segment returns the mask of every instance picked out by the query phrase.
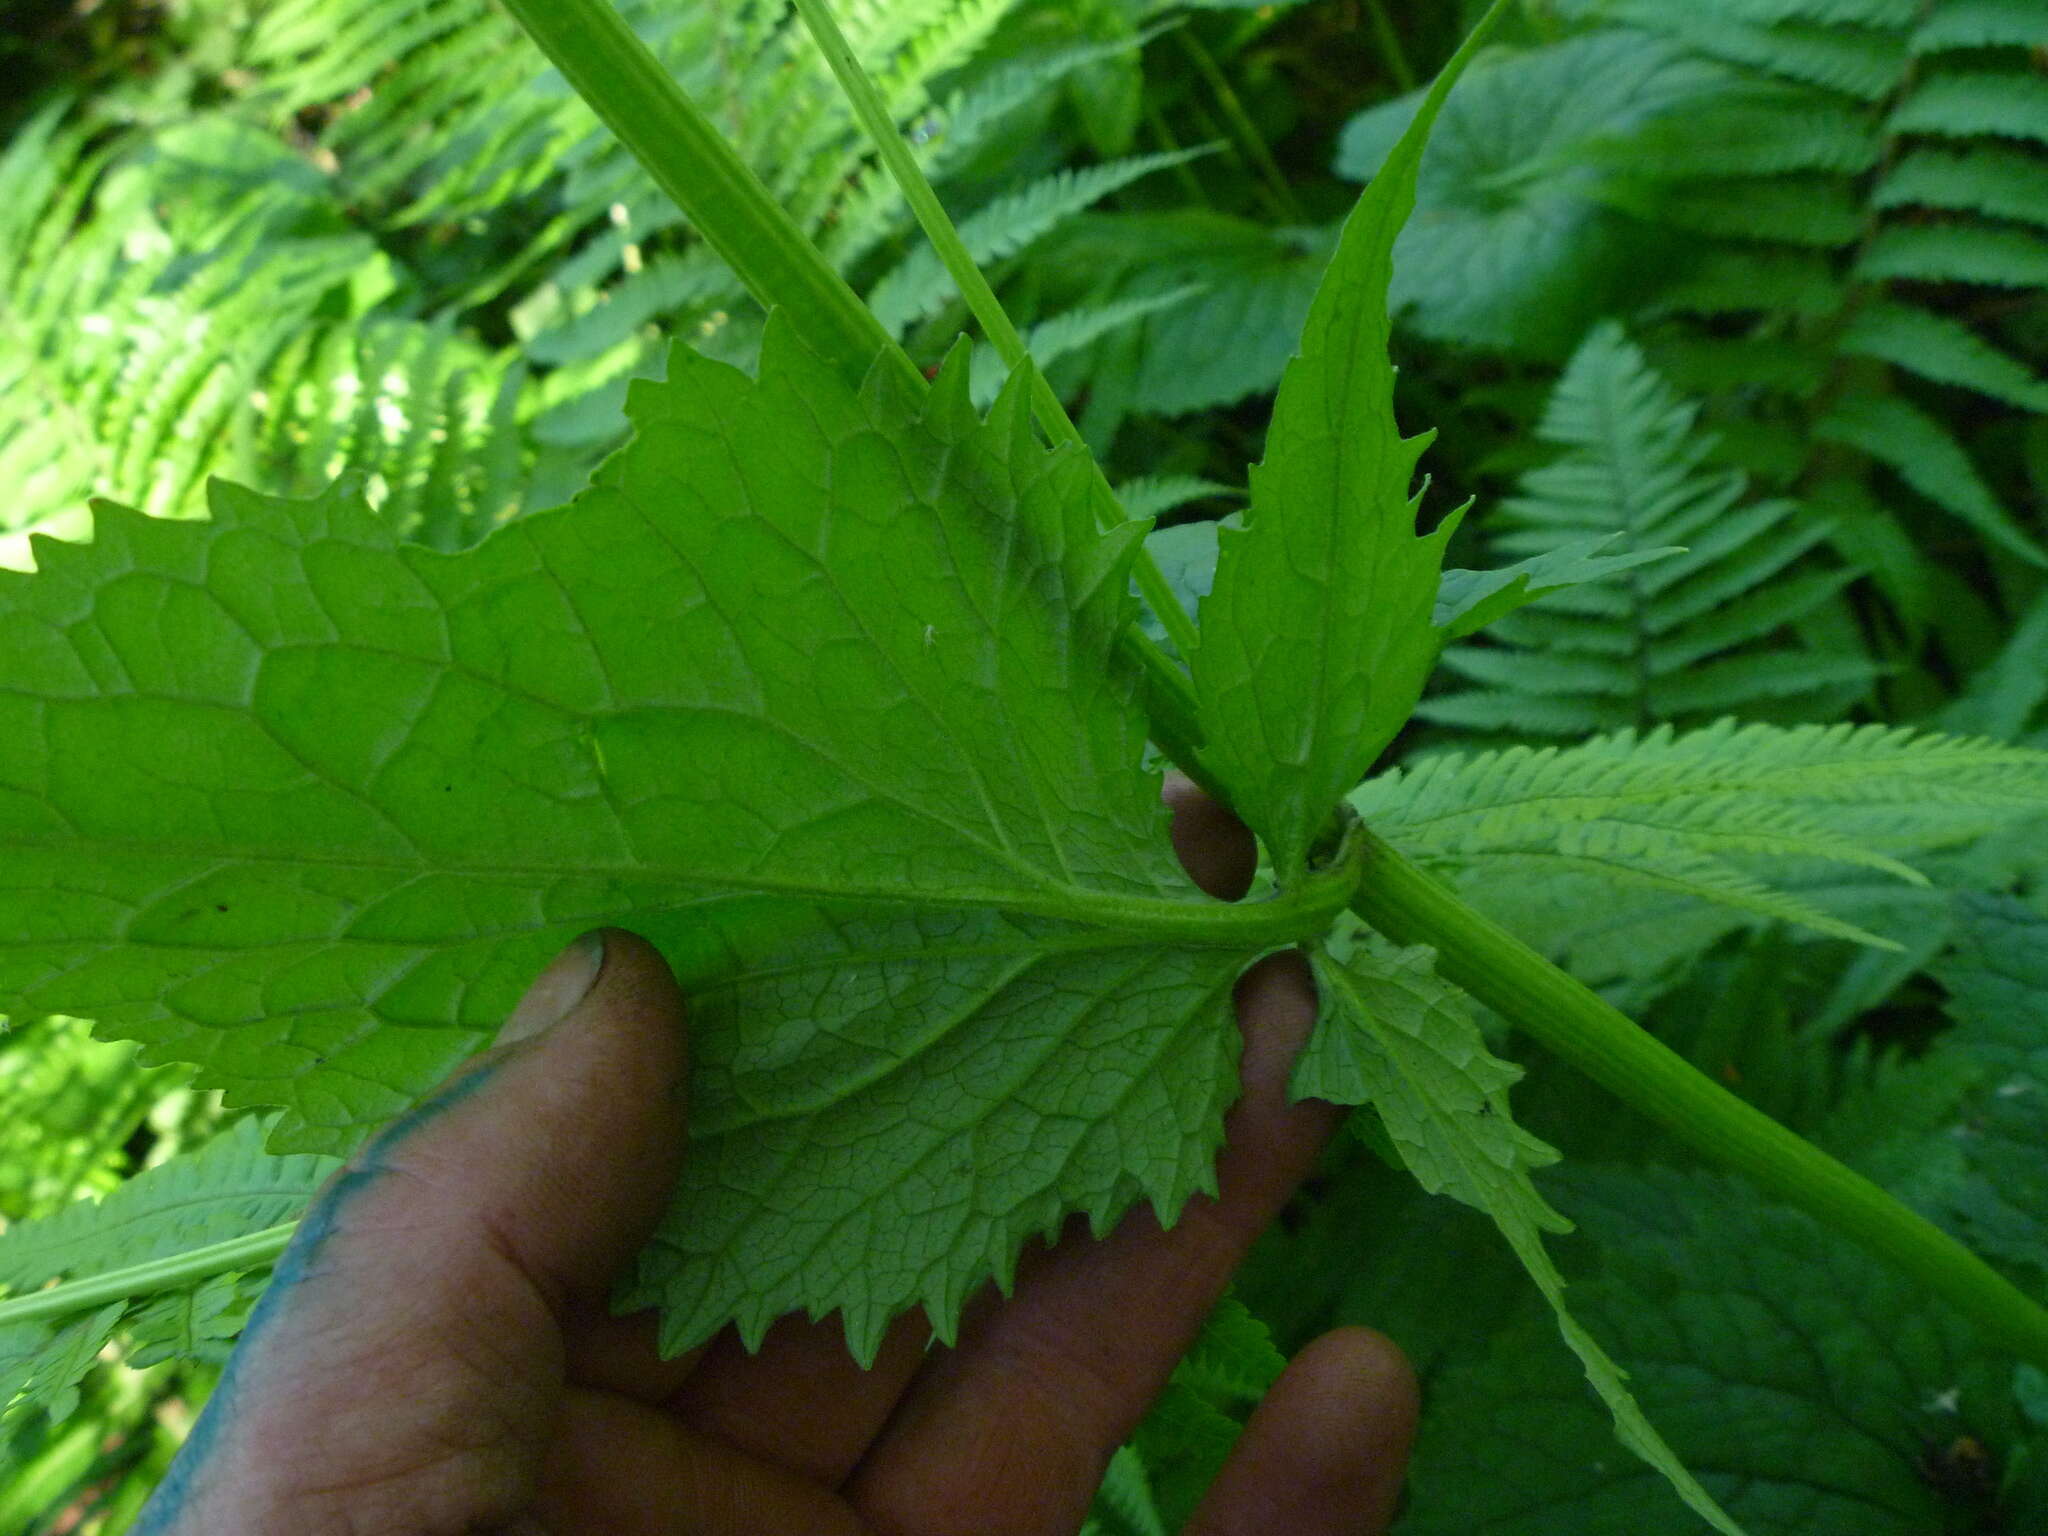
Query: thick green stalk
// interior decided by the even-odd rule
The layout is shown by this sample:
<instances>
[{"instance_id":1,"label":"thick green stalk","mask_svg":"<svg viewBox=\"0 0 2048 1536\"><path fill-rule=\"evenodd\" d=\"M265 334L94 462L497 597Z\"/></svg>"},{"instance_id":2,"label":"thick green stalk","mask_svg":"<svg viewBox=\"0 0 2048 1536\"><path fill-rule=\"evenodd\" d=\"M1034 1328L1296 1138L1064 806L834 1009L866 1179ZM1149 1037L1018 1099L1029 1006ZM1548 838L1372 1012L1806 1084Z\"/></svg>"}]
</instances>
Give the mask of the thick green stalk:
<instances>
[{"instance_id":1,"label":"thick green stalk","mask_svg":"<svg viewBox=\"0 0 2048 1536\"><path fill-rule=\"evenodd\" d=\"M917 377L919 372L712 124L605 0L505 0L506 7L589 105L635 155L764 307L778 304L796 319L808 345L858 384L880 354L898 372Z\"/></svg>"},{"instance_id":2,"label":"thick green stalk","mask_svg":"<svg viewBox=\"0 0 2048 1536\"><path fill-rule=\"evenodd\" d=\"M1692 1147L1858 1242L1948 1301L1996 1342L2048 1369L2048 1313L1964 1246L1882 1190L1726 1090L1383 841L1369 832L1364 835L1364 874L1352 910L1395 942L1427 944L1437 951L1440 973Z\"/></svg>"},{"instance_id":3,"label":"thick green stalk","mask_svg":"<svg viewBox=\"0 0 2048 1536\"><path fill-rule=\"evenodd\" d=\"M1244 158L1259 176L1265 197L1280 221L1297 225L1307 221L1285 176L1224 73L1198 39L1184 28L1175 35L1182 49L1210 89Z\"/></svg>"},{"instance_id":4,"label":"thick green stalk","mask_svg":"<svg viewBox=\"0 0 2048 1536\"><path fill-rule=\"evenodd\" d=\"M1382 0L1366 0L1366 9L1381 56L1398 90L1405 93L1414 89L1418 81L1403 45Z\"/></svg>"},{"instance_id":5,"label":"thick green stalk","mask_svg":"<svg viewBox=\"0 0 2048 1536\"><path fill-rule=\"evenodd\" d=\"M133 1265L0 1301L0 1327L68 1318L108 1303L184 1288L219 1274L267 1267L282 1253L298 1223L287 1223L154 1261Z\"/></svg>"}]
</instances>

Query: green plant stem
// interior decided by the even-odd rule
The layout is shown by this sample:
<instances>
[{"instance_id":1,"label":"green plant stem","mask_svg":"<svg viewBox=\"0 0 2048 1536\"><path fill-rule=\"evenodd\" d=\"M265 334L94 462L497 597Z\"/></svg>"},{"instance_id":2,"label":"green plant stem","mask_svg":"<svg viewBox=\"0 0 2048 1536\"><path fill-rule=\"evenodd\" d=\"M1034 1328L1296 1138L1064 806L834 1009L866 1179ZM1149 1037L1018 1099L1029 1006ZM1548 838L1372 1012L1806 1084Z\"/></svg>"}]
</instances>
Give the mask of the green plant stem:
<instances>
[{"instance_id":1,"label":"green plant stem","mask_svg":"<svg viewBox=\"0 0 2048 1536\"><path fill-rule=\"evenodd\" d=\"M898 130L881 97L849 45L826 0L795 0L795 7L820 48L881 159L990 342L1011 370L1028 369L1034 417L1050 439L1086 449L1084 439L1043 374L1030 365L1027 346L965 245L949 215ZM1192 621L1148 553L1141 551L1133 566L1137 586L1184 658L1193 657L1198 639ZM1096 477L1109 509L1116 504L1096 465Z\"/></svg>"},{"instance_id":2,"label":"green plant stem","mask_svg":"<svg viewBox=\"0 0 2048 1536\"><path fill-rule=\"evenodd\" d=\"M924 388L922 373L718 132L605 0L505 0L509 11L766 308L781 307L795 320L802 336L856 388L878 359L915 388ZM1167 757L1213 794L1220 788L1198 763L1200 741L1191 683L1159 646L1133 624L1122 639L1125 653L1141 668L1152 738ZM1186 629L1190 656L1194 630L1148 553L1141 549L1134 563L1135 580L1172 635L1177 617ZM1036 380L1034 413L1042 413L1041 389L1056 413L1047 424L1048 435L1079 438L1049 387ZM1017 353L1003 353L1014 368L1023 344L1005 318L1001 324ZM886 133L876 141L902 143L885 112ZM903 152L919 185L924 181L906 147ZM989 338L1002 350L1003 334L992 328Z\"/></svg>"},{"instance_id":3,"label":"green plant stem","mask_svg":"<svg viewBox=\"0 0 2048 1536\"><path fill-rule=\"evenodd\" d=\"M1183 147L1156 105L1148 100L1142 105L1143 119L1153 134L1160 149L1171 152L1179 152ZM1190 203L1207 208L1213 207L1213 201L1189 165L1183 161L1172 166L1172 174L1181 185Z\"/></svg>"},{"instance_id":4,"label":"green plant stem","mask_svg":"<svg viewBox=\"0 0 2048 1536\"><path fill-rule=\"evenodd\" d=\"M1382 59L1400 92L1405 93L1414 89L1419 82L1397 31L1393 25L1382 0L1365 0L1365 7Z\"/></svg>"},{"instance_id":5,"label":"green plant stem","mask_svg":"<svg viewBox=\"0 0 2048 1536\"><path fill-rule=\"evenodd\" d=\"M194 1249L187 1252L44 1289L0 1302L0 1326L58 1320L110 1303L183 1288L216 1275L270 1265L282 1253L297 1225L296 1221Z\"/></svg>"},{"instance_id":6,"label":"green plant stem","mask_svg":"<svg viewBox=\"0 0 2048 1536\"><path fill-rule=\"evenodd\" d=\"M1211 92L1242 154L1259 175L1271 206L1282 222L1299 225L1307 222L1293 191L1262 137L1224 73L1198 39L1183 27L1175 33L1179 44Z\"/></svg>"},{"instance_id":7,"label":"green plant stem","mask_svg":"<svg viewBox=\"0 0 2048 1536\"><path fill-rule=\"evenodd\" d=\"M2048 1369L2048 1313L1968 1249L1882 1190L1726 1090L1387 844L1367 831L1363 839L1365 868L1352 909L1389 939L1435 948L1440 973L1692 1147L1853 1239L1945 1299L1995 1342Z\"/></svg>"},{"instance_id":8,"label":"green plant stem","mask_svg":"<svg viewBox=\"0 0 2048 1536\"><path fill-rule=\"evenodd\" d=\"M589 105L631 151L764 306L781 305L797 319L808 345L858 385L880 355L895 372L922 379L916 368L720 134L606 0L505 0L506 7Z\"/></svg>"}]
</instances>

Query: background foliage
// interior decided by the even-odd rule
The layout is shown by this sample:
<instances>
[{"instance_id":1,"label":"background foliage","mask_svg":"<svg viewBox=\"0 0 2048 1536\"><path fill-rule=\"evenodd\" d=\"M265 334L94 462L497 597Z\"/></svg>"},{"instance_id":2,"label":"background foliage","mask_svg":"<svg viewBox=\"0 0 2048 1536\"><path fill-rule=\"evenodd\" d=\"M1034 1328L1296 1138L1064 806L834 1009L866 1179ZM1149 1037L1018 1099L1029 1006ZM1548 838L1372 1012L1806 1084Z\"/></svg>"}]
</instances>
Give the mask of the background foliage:
<instances>
[{"instance_id":1,"label":"background foliage","mask_svg":"<svg viewBox=\"0 0 2048 1536\"><path fill-rule=\"evenodd\" d=\"M1554 593L1451 651L1415 724L1388 752L1451 825L1460 783L1541 763L1568 792L1599 772L1600 732L1737 722L1918 725L2048 746L2048 19L2035 0L1532 0L1447 105L1396 270L1403 420L1438 428L1436 508L1478 495L1453 564L1503 564L1597 533L1689 553ZM503 15L481 0L118 0L89 11L29 0L0 37L0 564L28 566L30 533L81 536L92 495L190 518L212 474L301 495L347 477L407 536L447 550L566 496L622 437L625 382L660 371L667 334L745 365L762 327L736 284ZM1142 0L876 0L839 9L923 160L1134 513L1159 513L1158 554L1187 592L1201 592L1338 223L1476 8L1369 0L1158 6ZM1898 946L1878 950L1685 889L1744 836L1706 785L1701 819L1669 835L1671 884L1619 898L1599 867L1458 832L1430 853L1471 895L1751 1100L1891 1187L2041 1294L2047 1285L2048 833L1894 849L1920 886L1816 858L1798 897ZM1706 1486L1757 1533L1950 1533L2048 1526L2048 1382L1987 1350L1934 1301L1676 1151L1561 1068L1529 1059L1521 1119L1569 1157L1538 1183L1582 1234L1556 1245L1581 1314ZM1103 1532L1171 1529L1274 1368L1273 1354L1342 1319L1391 1331L1423 1371L1428 1407L1405 1531L1641 1532L1684 1518L1656 1478L1616 1453L1574 1366L1484 1225L1348 1141L1272 1236L1103 1491ZM866 157L827 74L777 3L628 0L622 9L922 362L938 362L965 312ZM39 1398L0 1345L0 1533L123 1530L200 1403L260 1273L74 1341L103 1360L80 1392ZM68 1019L0 1033L0 1221L45 1217L202 1145L183 1179L243 1166L256 1128ZM319 1170L308 1161L272 1190L286 1209ZM1627 784L1605 782L1599 816L1626 820Z\"/></svg>"}]
</instances>

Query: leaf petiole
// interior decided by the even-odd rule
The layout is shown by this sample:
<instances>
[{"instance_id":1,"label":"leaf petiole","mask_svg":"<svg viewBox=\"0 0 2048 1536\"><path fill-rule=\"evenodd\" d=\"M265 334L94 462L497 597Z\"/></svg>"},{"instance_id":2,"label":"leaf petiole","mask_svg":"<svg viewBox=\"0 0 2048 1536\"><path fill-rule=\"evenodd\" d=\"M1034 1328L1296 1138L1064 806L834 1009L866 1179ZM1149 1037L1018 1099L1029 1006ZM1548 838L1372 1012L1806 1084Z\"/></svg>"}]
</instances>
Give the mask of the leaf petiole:
<instances>
[{"instance_id":1,"label":"leaf petiole","mask_svg":"<svg viewBox=\"0 0 2048 1536\"><path fill-rule=\"evenodd\" d=\"M1003 910L1080 923L1112 933L1197 946L1265 951L1320 937L1352 902L1364 870L1364 847L1355 825L1334 856L1293 886L1261 901L1199 902L1091 891L1064 885L1051 888L1042 903L1007 897L999 904Z\"/></svg>"}]
</instances>

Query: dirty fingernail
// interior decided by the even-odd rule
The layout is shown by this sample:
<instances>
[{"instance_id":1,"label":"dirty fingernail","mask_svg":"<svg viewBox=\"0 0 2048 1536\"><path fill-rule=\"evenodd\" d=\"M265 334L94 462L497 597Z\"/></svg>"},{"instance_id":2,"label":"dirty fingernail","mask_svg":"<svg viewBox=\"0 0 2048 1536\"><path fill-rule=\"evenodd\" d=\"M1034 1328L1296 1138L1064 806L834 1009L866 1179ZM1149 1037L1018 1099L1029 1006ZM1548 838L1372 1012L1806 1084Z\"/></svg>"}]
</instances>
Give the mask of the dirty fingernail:
<instances>
[{"instance_id":1,"label":"dirty fingernail","mask_svg":"<svg viewBox=\"0 0 2048 1536\"><path fill-rule=\"evenodd\" d=\"M603 967L605 948L603 931L597 929L574 940L532 985L501 1030L496 1043L503 1046L539 1036L574 1011L589 994Z\"/></svg>"}]
</instances>

